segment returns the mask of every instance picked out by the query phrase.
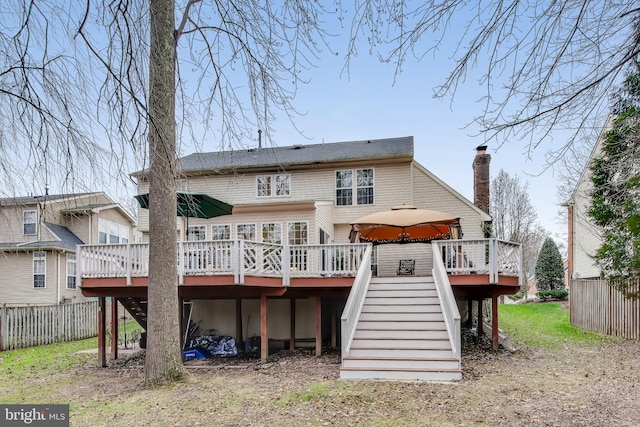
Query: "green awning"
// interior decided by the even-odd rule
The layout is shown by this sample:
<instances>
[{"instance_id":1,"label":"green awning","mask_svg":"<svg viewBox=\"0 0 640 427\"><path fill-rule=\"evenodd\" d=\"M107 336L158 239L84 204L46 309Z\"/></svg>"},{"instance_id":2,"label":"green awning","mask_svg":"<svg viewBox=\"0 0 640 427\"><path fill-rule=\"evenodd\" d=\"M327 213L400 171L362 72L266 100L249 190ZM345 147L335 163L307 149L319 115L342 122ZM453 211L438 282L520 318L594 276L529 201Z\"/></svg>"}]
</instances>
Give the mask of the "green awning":
<instances>
[{"instance_id":1,"label":"green awning","mask_svg":"<svg viewBox=\"0 0 640 427\"><path fill-rule=\"evenodd\" d=\"M233 206L205 194L177 191L177 216L199 218L211 218L231 214ZM142 208L149 209L149 193L134 196Z\"/></svg>"}]
</instances>

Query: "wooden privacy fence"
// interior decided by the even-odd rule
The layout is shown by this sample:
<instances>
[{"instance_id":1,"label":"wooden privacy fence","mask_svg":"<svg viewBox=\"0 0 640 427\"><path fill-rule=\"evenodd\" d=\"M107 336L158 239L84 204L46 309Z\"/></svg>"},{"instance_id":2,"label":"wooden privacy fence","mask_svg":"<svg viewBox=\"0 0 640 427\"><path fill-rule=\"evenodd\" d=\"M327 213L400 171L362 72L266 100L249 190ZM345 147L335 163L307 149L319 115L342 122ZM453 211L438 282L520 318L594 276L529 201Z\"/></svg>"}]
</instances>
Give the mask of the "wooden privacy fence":
<instances>
[{"instance_id":1,"label":"wooden privacy fence","mask_svg":"<svg viewBox=\"0 0 640 427\"><path fill-rule=\"evenodd\" d=\"M572 325L587 330L628 339L640 340L640 299L630 299L614 288L608 285L607 280L586 280L578 279L571 281L570 292L570 320ZM639 292L638 281L631 281L629 285L629 292Z\"/></svg>"},{"instance_id":2,"label":"wooden privacy fence","mask_svg":"<svg viewBox=\"0 0 640 427\"><path fill-rule=\"evenodd\" d=\"M88 302L45 306L15 307L0 307L0 351L78 340L97 336L97 315L98 309L97 300Z\"/></svg>"}]
</instances>

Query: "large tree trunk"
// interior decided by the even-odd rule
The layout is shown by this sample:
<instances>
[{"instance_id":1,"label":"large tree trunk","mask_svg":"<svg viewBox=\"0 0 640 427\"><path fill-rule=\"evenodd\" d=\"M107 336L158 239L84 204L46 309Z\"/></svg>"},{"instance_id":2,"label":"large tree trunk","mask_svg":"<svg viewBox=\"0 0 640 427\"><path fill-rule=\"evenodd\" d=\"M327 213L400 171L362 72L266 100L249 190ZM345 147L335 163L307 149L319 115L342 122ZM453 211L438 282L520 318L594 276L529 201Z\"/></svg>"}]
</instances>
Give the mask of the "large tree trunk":
<instances>
[{"instance_id":1,"label":"large tree trunk","mask_svg":"<svg viewBox=\"0 0 640 427\"><path fill-rule=\"evenodd\" d=\"M149 108L149 154L150 164L149 183L150 187L149 240L148 330L145 369L145 385L150 386L181 379L185 374L181 354L179 317L180 313L177 283L176 234L176 193L175 180L176 168L175 89L175 57L176 53L174 31L174 0L151 0L150 17Z\"/></svg>"}]
</instances>

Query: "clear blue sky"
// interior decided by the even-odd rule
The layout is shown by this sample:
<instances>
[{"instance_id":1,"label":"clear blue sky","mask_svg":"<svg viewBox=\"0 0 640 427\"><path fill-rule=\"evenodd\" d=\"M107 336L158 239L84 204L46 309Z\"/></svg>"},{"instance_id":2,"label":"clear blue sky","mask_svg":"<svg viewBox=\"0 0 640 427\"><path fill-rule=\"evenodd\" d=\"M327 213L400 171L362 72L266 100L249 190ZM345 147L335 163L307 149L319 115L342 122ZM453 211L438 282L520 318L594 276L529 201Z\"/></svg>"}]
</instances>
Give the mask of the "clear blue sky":
<instances>
[{"instance_id":1,"label":"clear blue sky","mask_svg":"<svg viewBox=\"0 0 640 427\"><path fill-rule=\"evenodd\" d=\"M294 103L305 115L296 119L296 125L309 140L300 135L284 117L275 122L276 131L271 143L281 146L297 144L345 141L405 136L414 136L415 159L466 197L473 201L472 172L471 165L477 146L485 143L484 137L478 134L476 126L464 127L482 112L482 104L477 102L482 93L476 81L470 79L460 87L454 99L433 99L434 87L442 83L453 66L443 53L435 59L428 57L419 62L407 63L402 74L394 80L394 67L363 54L352 63L350 75L342 74L343 60L326 56L309 74L311 82L300 87ZM495 143L489 143L489 152L492 156L491 169L493 178L501 168L529 183L530 199L537 211L541 224L554 235L566 231L557 223L558 211L555 182L552 170L546 170L544 154L552 147L565 142L561 137L556 141L547 140L528 159L526 141L513 141L498 148ZM215 149L204 146L204 150Z\"/></svg>"}]
</instances>

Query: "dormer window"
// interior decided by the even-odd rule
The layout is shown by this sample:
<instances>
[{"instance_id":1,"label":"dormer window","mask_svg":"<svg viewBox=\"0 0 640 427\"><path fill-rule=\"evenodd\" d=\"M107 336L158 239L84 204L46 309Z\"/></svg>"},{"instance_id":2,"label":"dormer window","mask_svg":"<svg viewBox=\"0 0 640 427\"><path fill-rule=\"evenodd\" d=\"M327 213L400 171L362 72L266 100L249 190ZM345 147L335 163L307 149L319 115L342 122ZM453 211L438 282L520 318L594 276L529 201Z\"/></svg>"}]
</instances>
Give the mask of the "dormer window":
<instances>
[{"instance_id":1,"label":"dormer window","mask_svg":"<svg viewBox=\"0 0 640 427\"><path fill-rule=\"evenodd\" d=\"M34 210L23 211L23 235L35 235L36 233L37 212Z\"/></svg>"},{"instance_id":2,"label":"dormer window","mask_svg":"<svg viewBox=\"0 0 640 427\"><path fill-rule=\"evenodd\" d=\"M289 174L280 174L278 175L261 175L256 177L256 193L258 197L285 196L289 196L291 191L290 186L291 178Z\"/></svg>"}]
</instances>

